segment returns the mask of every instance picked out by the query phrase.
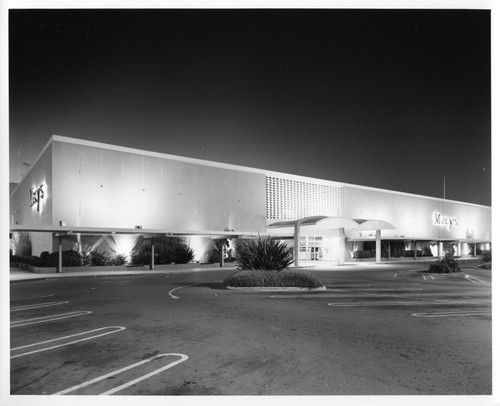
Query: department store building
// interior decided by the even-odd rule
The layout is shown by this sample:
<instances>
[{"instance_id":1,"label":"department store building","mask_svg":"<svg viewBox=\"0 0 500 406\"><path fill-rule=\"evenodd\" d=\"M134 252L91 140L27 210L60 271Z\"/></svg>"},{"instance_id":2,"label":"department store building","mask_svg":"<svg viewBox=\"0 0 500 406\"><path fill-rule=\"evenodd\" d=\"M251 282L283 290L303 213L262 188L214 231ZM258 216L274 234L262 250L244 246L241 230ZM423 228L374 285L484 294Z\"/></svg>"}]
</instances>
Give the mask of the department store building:
<instances>
[{"instance_id":1,"label":"department store building","mask_svg":"<svg viewBox=\"0 0 500 406\"><path fill-rule=\"evenodd\" d=\"M473 255L491 246L491 207L375 188L165 154L53 135L29 170L10 196L11 253L39 255L44 251L52 252L70 247L77 242L92 241L92 248L127 254L136 247L138 239L182 238L195 250L195 261L207 262L215 239L251 238L260 235L267 235L287 241L293 246L296 265L310 264L337 265L356 260L360 253L373 252L372 262L388 261L396 256L415 258L424 255L441 256L447 246L452 245L457 256ZM31 253L19 252L16 243L20 235L29 236Z\"/></svg>"}]
</instances>

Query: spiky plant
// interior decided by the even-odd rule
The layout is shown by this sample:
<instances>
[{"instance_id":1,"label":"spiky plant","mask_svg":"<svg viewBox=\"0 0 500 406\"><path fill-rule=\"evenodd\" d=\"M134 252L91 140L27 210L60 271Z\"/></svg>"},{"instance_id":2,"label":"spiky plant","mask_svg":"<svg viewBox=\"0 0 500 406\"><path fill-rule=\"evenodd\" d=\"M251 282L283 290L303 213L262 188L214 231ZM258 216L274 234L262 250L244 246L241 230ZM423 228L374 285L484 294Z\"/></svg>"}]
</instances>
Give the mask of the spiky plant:
<instances>
[{"instance_id":1,"label":"spiky plant","mask_svg":"<svg viewBox=\"0 0 500 406\"><path fill-rule=\"evenodd\" d=\"M256 239L248 240L238 240L236 246L236 260L240 269L247 270L273 270L280 271L286 268L293 263L293 249L283 242L278 240L267 237L262 237L259 235Z\"/></svg>"}]
</instances>

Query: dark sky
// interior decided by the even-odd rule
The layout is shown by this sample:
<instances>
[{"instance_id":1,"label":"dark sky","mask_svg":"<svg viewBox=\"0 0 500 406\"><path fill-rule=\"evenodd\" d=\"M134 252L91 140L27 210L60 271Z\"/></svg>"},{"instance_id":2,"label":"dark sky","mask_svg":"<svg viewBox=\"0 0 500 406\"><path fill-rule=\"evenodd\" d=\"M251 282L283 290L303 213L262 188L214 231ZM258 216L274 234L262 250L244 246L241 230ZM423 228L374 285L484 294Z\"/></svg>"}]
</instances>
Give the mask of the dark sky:
<instances>
[{"instance_id":1,"label":"dark sky","mask_svg":"<svg viewBox=\"0 0 500 406\"><path fill-rule=\"evenodd\" d=\"M10 123L10 180L18 181L51 135L55 134L174 154L431 196L443 197L443 177L446 176L446 198L487 205L491 205L491 131L490 12L486 10L259 10L9 10Z\"/></svg>"}]
</instances>

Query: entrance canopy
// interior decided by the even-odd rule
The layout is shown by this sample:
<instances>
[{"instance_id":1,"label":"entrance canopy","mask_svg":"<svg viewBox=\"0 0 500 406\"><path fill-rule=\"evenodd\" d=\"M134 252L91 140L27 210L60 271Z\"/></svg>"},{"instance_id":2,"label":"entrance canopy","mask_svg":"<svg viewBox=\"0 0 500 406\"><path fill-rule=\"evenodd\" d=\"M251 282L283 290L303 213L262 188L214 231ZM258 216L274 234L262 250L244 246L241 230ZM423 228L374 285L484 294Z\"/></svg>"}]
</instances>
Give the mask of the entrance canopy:
<instances>
[{"instance_id":1,"label":"entrance canopy","mask_svg":"<svg viewBox=\"0 0 500 406\"><path fill-rule=\"evenodd\" d=\"M350 219L345 217L335 216L337 217L327 216L312 216L296 220L281 221L269 224L267 228L283 228L299 226L316 226L314 230L337 229L342 228L352 230L376 230L395 229L395 226L385 220L371 219Z\"/></svg>"},{"instance_id":2,"label":"entrance canopy","mask_svg":"<svg viewBox=\"0 0 500 406\"><path fill-rule=\"evenodd\" d=\"M310 232L309 227L316 233L321 234L326 233L330 230L339 230L341 243L342 245L338 247L339 252L344 251L343 245L345 242L344 230L353 230L357 231L368 230L376 230L376 242L377 262L380 262L380 257L381 249L380 245L381 237L381 230L396 229L393 225L385 220L373 219L353 219L337 216L312 216L295 220L281 221L269 224L267 229L281 229L282 234L286 230L289 234L293 233L294 243L294 249L295 265L299 267L300 237L302 226L305 234ZM339 260L343 263L342 255Z\"/></svg>"},{"instance_id":3,"label":"entrance canopy","mask_svg":"<svg viewBox=\"0 0 500 406\"><path fill-rule=\"evenodd\" d=\"M353 221L357 223L358 227L356 228L359 230L380 230L395 229L395 227L390 223L384 220L372 219L367 220L365 219L354 219Z\"/></svg>"}]
</instances>

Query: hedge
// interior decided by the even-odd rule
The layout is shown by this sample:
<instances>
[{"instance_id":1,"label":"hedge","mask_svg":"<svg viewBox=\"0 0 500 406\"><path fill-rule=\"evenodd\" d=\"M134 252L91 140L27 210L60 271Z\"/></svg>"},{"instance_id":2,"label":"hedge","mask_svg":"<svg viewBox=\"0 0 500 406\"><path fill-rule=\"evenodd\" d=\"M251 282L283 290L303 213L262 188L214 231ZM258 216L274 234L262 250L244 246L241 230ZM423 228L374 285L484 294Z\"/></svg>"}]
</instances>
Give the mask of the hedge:
<instances>
[{"instance_id":1,"label":"hedge","mask_svg":"<svg viewBox=\"0 0 500 406\"><path fill-rule=\"evenodd\" d=\"M317 288L322 286L320 280L314 276L304 272L288 270L277 271L261 270L241 270L224 279L223 283L225 287L288 287L311 288Z\"/></svg>"}]
</instances>

